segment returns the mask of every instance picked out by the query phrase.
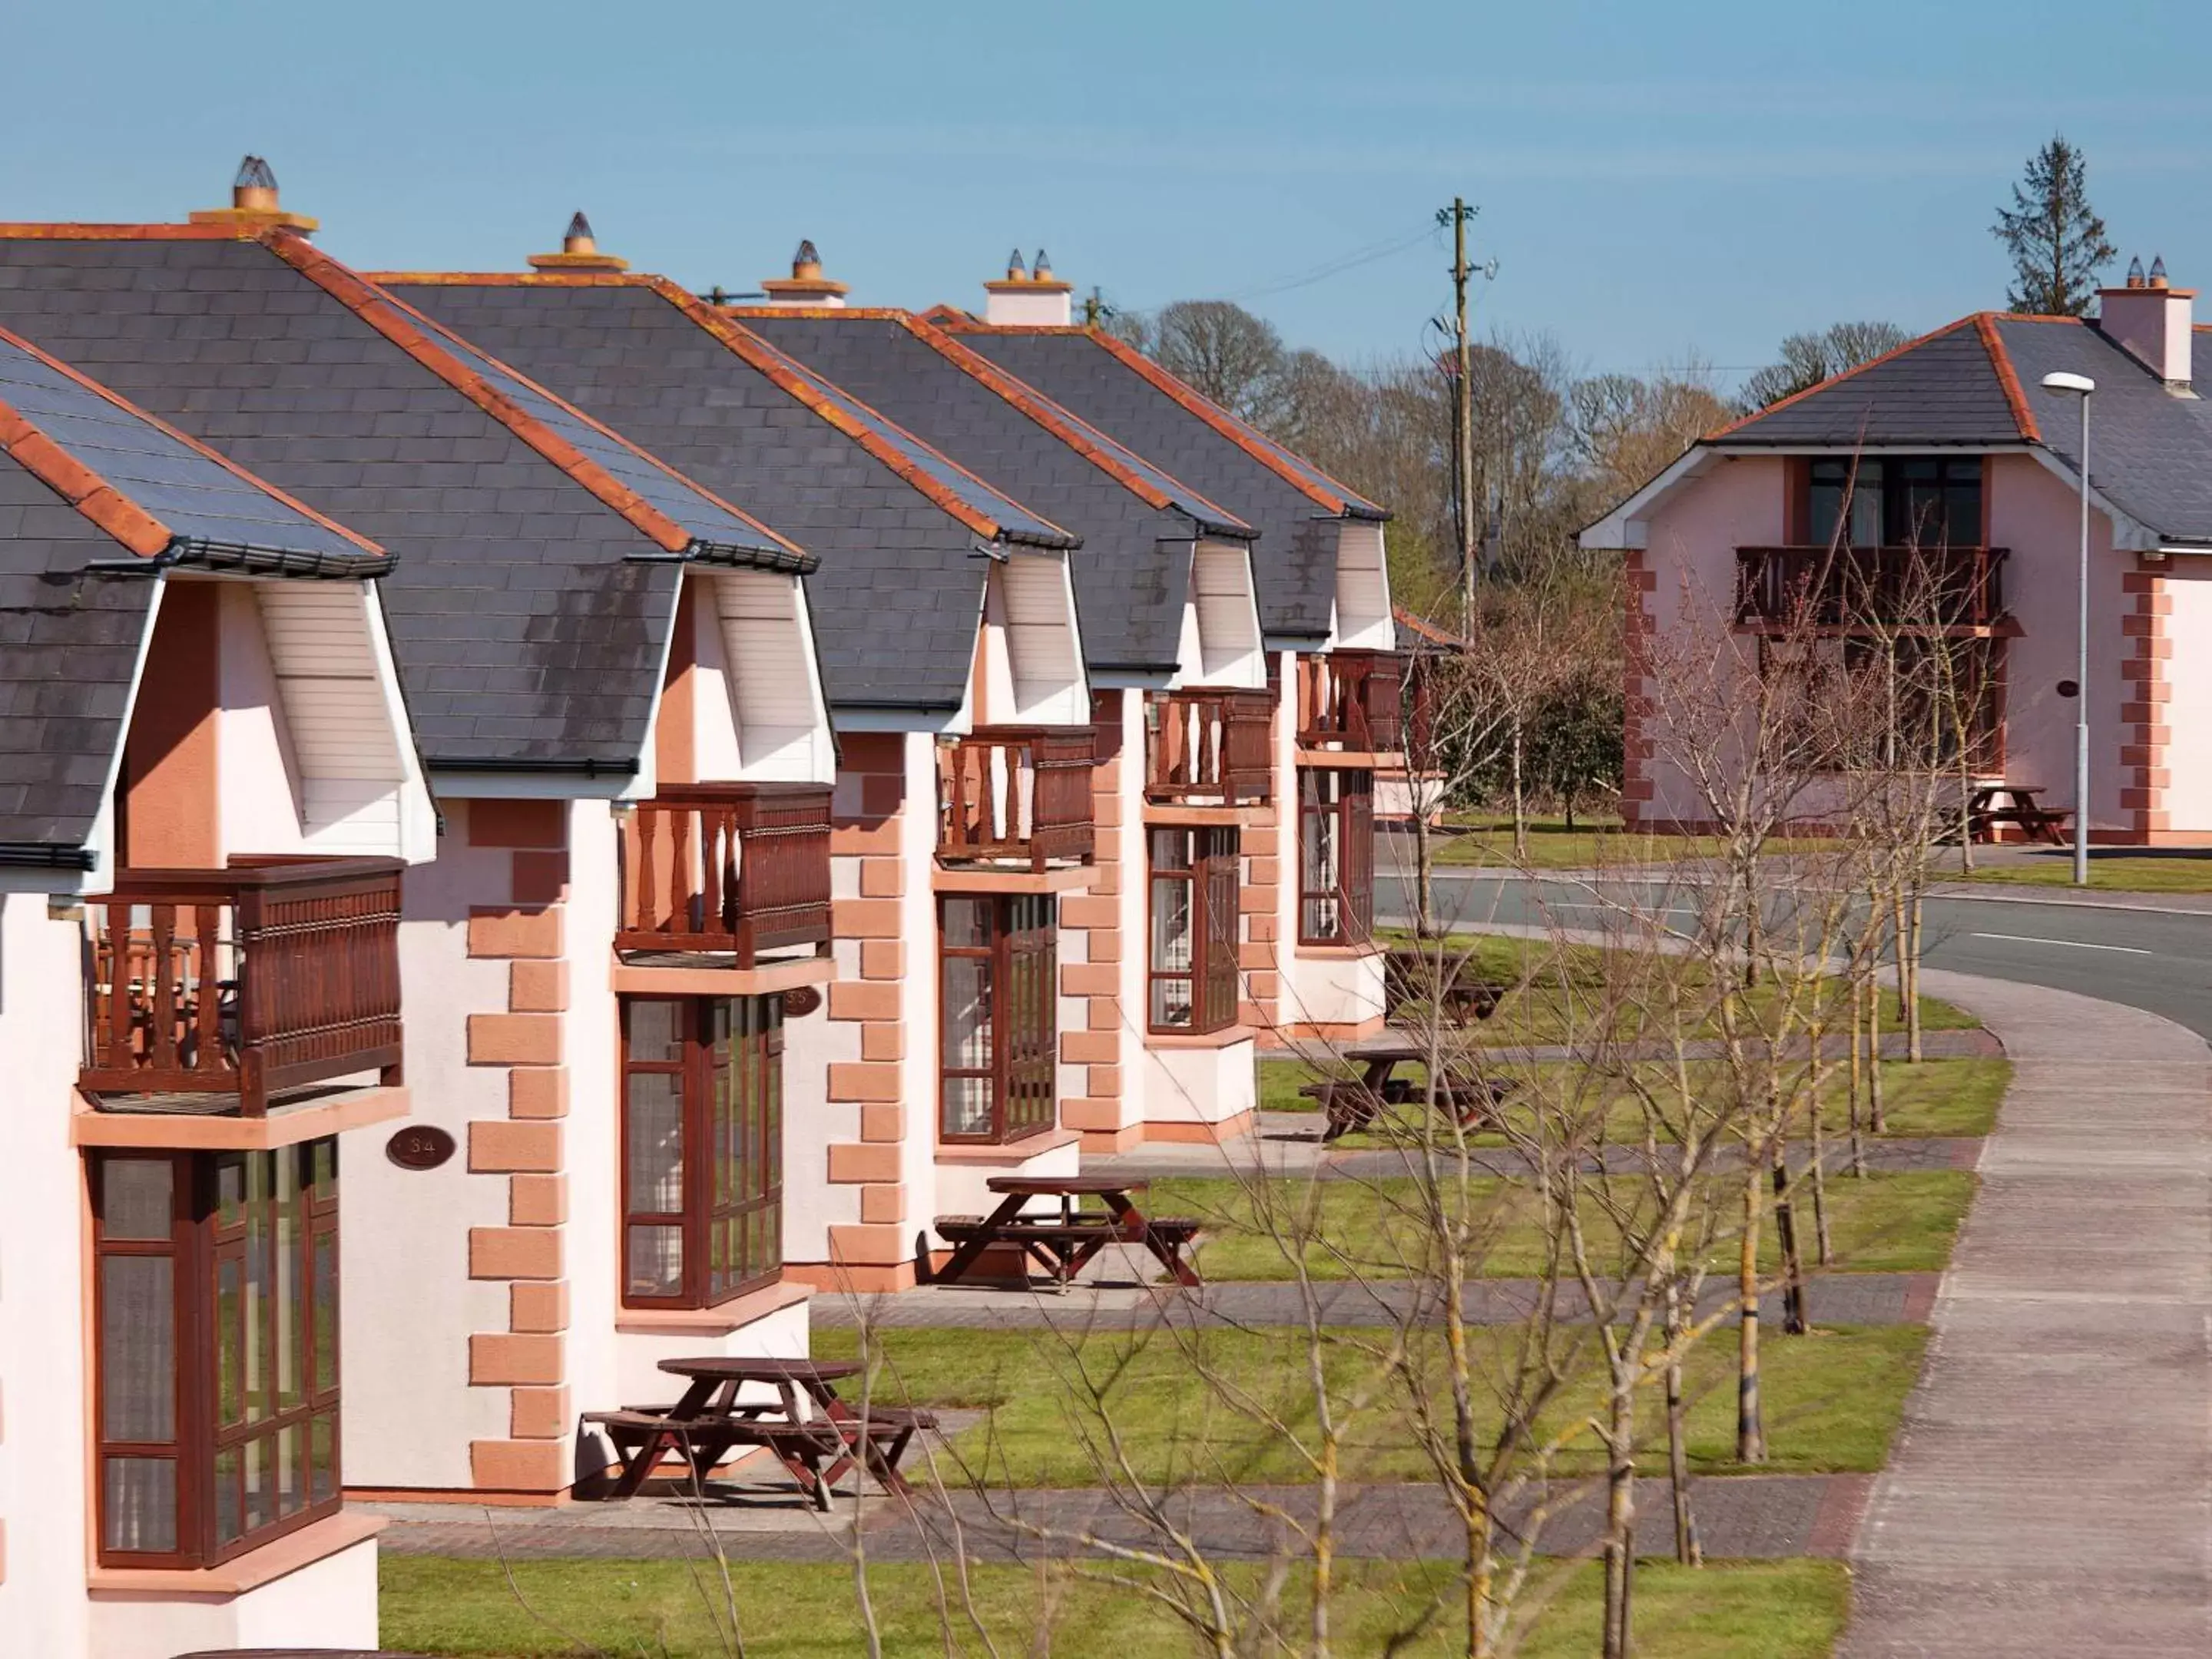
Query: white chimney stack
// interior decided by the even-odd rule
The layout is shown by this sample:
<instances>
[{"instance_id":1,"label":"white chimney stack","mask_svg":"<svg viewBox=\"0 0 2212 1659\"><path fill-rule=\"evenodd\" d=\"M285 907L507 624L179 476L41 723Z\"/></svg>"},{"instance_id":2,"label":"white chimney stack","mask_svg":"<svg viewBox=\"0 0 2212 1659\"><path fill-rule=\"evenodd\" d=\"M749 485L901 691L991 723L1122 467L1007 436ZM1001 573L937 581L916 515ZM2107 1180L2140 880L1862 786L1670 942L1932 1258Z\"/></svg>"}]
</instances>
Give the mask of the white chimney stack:
<instances>
[{"instance_id":1,"label":"white chimney stack","mask_svg":"<svg viewBox=\"0 0 2212 1659\"><path fill-rule=\"evenodd\" d=\"M850 285L826 278L816 246L809 239L802 240L793 257L790 277L764 279L761 285L768 305L843 307Z\"/></svg>"},{"instance_id":2,"label":"white chimney stack","mask_svg":"<svg viewBox=\"0 0 2212 1659\"><path fill-rule=\"evenodd\" d=\"M1033 263L1025 268L1018 249L1011 253L1005 278L985 283L988 298L984 320L991 325L1015 327L1067 327L1073 324L1073 284L1055 278L1046 252L1040 248Z\"/></svg>"},{"instance_id":3,"label":"white chimney stack","mask_svg":"<svg viewBox=\"0 0 2212 1659\"><path fill-rule=\"evenodd\" d=\"M2124 286L2100 289L2100 330L2146 365L2174 391L2190 390L2192 376L2193 290L2172 288L2168 283L2161 257L2155 258L2148 277L2143 274L2139 258L2132 261Z\"/></svg>"}]
</instances>

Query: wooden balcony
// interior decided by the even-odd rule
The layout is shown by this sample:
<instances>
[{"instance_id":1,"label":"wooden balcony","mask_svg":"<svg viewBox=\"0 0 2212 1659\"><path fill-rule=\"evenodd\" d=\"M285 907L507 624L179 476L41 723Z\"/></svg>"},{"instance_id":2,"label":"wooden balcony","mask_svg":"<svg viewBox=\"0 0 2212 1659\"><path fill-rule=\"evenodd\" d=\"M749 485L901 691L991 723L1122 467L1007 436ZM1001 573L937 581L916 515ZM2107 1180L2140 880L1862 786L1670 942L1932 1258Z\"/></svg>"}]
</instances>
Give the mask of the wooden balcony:
<instances>
[{"instance_id":1,"label":"wooden balcony","mask_svg":"<svg viewBox=\"0 0 2212 1659\"><path fill-rule=\"evenodd\" d=\"M1337 651L1297 658L1297 735L1298 746L1309 750L1333 749L1360 753L1394 753L1403 750L1402 693L1403 655L1395 652Z\"/></svg>"},{"instance_id":2,"label":"wooden balcony","mask_svg":"<svg viewBox=\"0 0 2212 1659\"><path fill-rule=\"evenodd\" d=\"M2008 550L2000 548L1832 548L1825 546L1738 547L1736 625L1759 632L1802 627L1843 632L1891 629L1969 632L1996 629L2008 621L2001 578Z\"/></svg>"},{"instance_id":3,"label":"wooden balcony","mask_svg":"<svg viewBox=\"0 0 2212 1659\"><path fill-rule=\"evenodd\" d=\"M110 895L88 905L88 1059L80 1073L80 1088L101 1100L104 1108L266 1114L272 1095L370 1070L395 1083L402 1057L398 951L401 866L389 860L304 860L217 871L125 870Z\"/></svg>"},{"instance_id":4,"label":"wooden balcony","mask_svg":"<svg viewBox=\"0 0 2212 1659\"><path fill-rule=\"evenodd\" d=\"M621 831L619 908L615 947L618 951L711 956L740 969L753 969L765 953L804 950L826 956L830 940L830 789L812 784L720 784L670 787L628 813Z\"/></svg>"},{"instance_id":5,"label":"wooden balcony","mask_svg":"<svg viewBox=\"0 0 2212 1659\"><path fill-rule=\"evenodd\" d=\"M939 856L947 862L1013 865L1041 872L1055 864L1091 862L1095 843L1091 775L1095 763L1095 741L1091 728L989 726L938 746L939 829Z\"/></svg>"},{"instance_id":6,"label":"wooden balcony","mask_svg":"<svg viewBox=\"0 0 2212 1659\"><path fill-rule=\"evenodd\" d=\"M1272 796L1272 698L1266 690L1151 692L1146 702L1146 799L1156 802L1243 806L1266 803Z\"/></svg>"}]
</instances>

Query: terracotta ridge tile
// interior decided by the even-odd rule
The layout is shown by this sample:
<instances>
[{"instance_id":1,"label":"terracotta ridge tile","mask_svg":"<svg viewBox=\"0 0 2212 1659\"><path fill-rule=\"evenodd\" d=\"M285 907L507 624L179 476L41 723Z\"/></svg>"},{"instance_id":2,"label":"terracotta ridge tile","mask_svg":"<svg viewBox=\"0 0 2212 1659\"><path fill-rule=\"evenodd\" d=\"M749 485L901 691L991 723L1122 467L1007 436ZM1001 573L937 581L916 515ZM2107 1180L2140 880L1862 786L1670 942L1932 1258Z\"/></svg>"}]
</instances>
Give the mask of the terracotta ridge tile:
<instances>
[{"instance_id":1,"label":"terracotta ridge tile","mask_svg":"<svg viewBox=\"0 0 2212 1659\"><path fill-rule=\"evenodd\" d=\"M820 383L769 342L740 325L728 308L713 307L666 277L647 276L631 279L654 292L774 384L853 441L912 488L973 532L995 540L1006 533L1003 526L970 505L863 422L855 421L820 391ZM825 315L875 317L875 313L830 307L750 307L771 317L805 310ZM944 465L995 495L1006 493L934 450ZM840 386L836 393L892 427L897 424ZM883 310L882 319L903 319L903 311ZM1031 514L1040 523L1053 524L1042 514ZM1072 544L1077 538L1063 529L1060 532ZM915 437L916 447L932 447Z\"/></svg>"},{"instance_id":2,"label":"terracotta ridge tile","mask_svg":"<svg viewBox=\"0 0 2212 1659\"><path fill-rule=\"evenodd\" d=\"M219 240L247 241L259 240L262 234L254 227L225 224L121 223L0 222L0 240Z\"/></svg>"},{"instance_id":3,"label":"terracotta ridge tile","mask_svg":"<svg viewBox=\"0 0 2212 1659\"><path fill-rule=\"evenodd\" d=\"M356 273L380 286L411 285L434 286L512 286L612 287L628 285L635 279L627 273L592 271L458 272L446 271L362 270Z\"/></svg>"},{"instance_id":4,"label":"terracotta ridge tile","mask_svg":"<svg viewBox=\"0 0 2212 1659\"><path fill-rule=\"evenodd\" d=\"M1700 441L1710 442L1726 437L1753 422L1819 392L1823 392L1932 341L1974 323L1973 315L1960 319L1906 341L1898 346L1755 411L1746 414L1707 433Z\"/></svg>"},{"instance_id":5,"label":"terracotta ridge tile","mask_svg":"<svg viewBox=\"0 0 2212 1659\"><path fill-rule=\"evenodd\" d=\"M1995 313L1979 313L1974 318L1978 333L2014 416L2019 435L2028 442L2041 443L2040 428L2027 399L2009 356L1996 327Z\"/></svg>"},{"instance_id":6,"label":"terracotta ridge tile","mask_svg":"<svg viewBox=\"0 0 2212 1659\"><path fill-rule=\"evenodd\" d=\"M321 527L343 538L373 556L387 556L386 550L375 542L324 514L165 421L133 404L113 391L4 327L0 327L0 339L12 345L133 417L195 452L272 499L277 501Z\"/></svg>"},{"instance_id":7,"label":"terracotta ridge tile","mask_svg":"<svg viewBox=\"0 0 2212 1659\"><path fill-rule=\"evenodd\" d=\"M690 532L626 487L572 445L440 346L425 330L436 327L400 302L297 234L280 233L258 238L264 245L495 420L667 552L683 552L693 541Z\"/></svg>"},{"instance_id":8,"label":"terracotta ridge tile","mask_svg":"<svg viewBox=\"0 0 2212 1659\"><path fill-rule=\"evenodd\" d=\"M134 554L150 558L162 552L175 538L167 527L60 446L7 403L0 401L0 451L57 494L76 511Z\"/></svg>"}]
</instances>

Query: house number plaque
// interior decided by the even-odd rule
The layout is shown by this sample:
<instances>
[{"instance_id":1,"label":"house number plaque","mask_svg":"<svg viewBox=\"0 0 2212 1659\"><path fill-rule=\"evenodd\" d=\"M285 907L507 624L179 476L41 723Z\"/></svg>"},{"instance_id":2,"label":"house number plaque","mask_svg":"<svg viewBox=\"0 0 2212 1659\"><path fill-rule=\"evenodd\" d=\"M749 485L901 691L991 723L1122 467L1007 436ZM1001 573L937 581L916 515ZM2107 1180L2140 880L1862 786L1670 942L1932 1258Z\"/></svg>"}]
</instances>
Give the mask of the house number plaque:
<instances>
[{"instance_id":1,"label":"house number plaque","mask_svg":"<svg viewBox=\"0 0 2212 1659\"><path fill-rule=\"evenodd\" d=\"M784 1014L788 1018L802 1018L816 1012L822 1005L822 994L818 988L812 986L801 986L783 993Z\"/></svg>"},{"instance_id":2,"label":"house number plaque","mask_svg":"<svg viewBox=\"0 0 2212 1659\"><path fill-rule=\"evenodd\" d=\"M386 1157L397 1166L413 1170L428 1170L439 1167L449 1160L456 1150L456 1139L448 1131L433 1125L409 1125L396 1131L386 1142Z\"/></svg>"}]
</instances>

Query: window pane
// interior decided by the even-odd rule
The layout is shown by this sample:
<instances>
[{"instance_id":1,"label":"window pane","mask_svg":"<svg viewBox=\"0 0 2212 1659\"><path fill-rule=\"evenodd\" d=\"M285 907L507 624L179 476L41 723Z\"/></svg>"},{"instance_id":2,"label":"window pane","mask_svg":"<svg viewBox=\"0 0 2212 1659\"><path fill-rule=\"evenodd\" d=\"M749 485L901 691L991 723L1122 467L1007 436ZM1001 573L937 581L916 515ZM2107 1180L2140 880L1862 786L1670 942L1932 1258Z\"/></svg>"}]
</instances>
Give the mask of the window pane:
<instances>
[{"instance_id":1,"label":"window pane","mask_svg":"<svg viewBox=\"0 0 2212 1659\"><path fill-rule=\"evenodd\" d=\"M1152 987L1151 1024L1161 1028L1183 1028L1192 1024L1192 981L1186 979L1154 978Z\"/></svg>"},{"instance_id":2,"label":"window pane","mask_svg":"<svg viewBox=\"0 0 2212 1659\"><path fill-rule=\"evenodd\" d=\"M248 1194L246 1218L243 1376L246 1421L259 1421L270 1413L273 1365L268 1348L269 1310L273 1285L270 1206L268 1195L273 1159L269 1154L252 1154L247 1166ZM249 1476L249 1517L252 1512L251 1480Z\"/></svg>"},{"instance_id":3,"label":"window pane","mask_svg":"<svg viewBox=\"0 0 2212 1659\"><path fill-rule=\"evenodd\" d=\"M628 1210L632 1213L673 1214L683 1209L682 1097L680 1077L667 1073L631 1073L627 1080L626 1129L629 1170Z\"/></svg>"},{"instance_id":4,"label":"window pane","mask_svg":"<svg viewBox=\"0 0 2212 1659\"><path fill-rule=\"evenodd\" d=\"M1151 921L1152 924L1151 963L1155 971L1188 972L1192 965L1193 943L1192 883L1186 878L1156 878L1152 884Z\"/></svg>"},{"instance_id":5,"label":"window pane","mask_svg":"<svg viewBox=\"0 0 2212 1659\"><path fill-rule=\"evenodd\" d=\"M175 1389L176 1366L173 1262L167 1256L109 1255L101 1258L101 1334L100 1376L104 1439L124 1442L162 1443L175 1439Z\"/></svg>"},{"instance_id":6,"label":"window pane","mask_svg":"<svg viewBox=\"0 0 2212 1659\"><path fill-rule=\"evenodd\" d=\"M336 1496L337 1486L337 1418L327 1413L313 1419L310 1448L312 1470L310 1487L310 1501L319 1504Z\"/></svg>"},{"instance_id":7,"label":"window pane","mask_svg":"<svg viewBox=\"0 0 2212 1659\"><path fill-rule=\"evenodd\" d=\"M106 1459L102 1508L104 1546L109 1550L154 1553L173 1553L177 1547L176 1463L167 1459L118 1457Z\"/></svg>"},{"instance_id":8,"label":"window pane","mask_svg":"<svg viewBox=\"0 0 2212 1659\"><path fill-rule=\"evenodd\" d=\"M307 1504L307 1489L304 1453L305 1424L295 1423L280 1431L276 1443L276 1504L279 1515L287 1516L298 1513Z\"/></svg>"},{"instance_id":9,"label":"window pane","mask_svg":"<svg viewBox=\"0 0 2212 1659\"><path fill-rule=\"evenodd\" d=\"M219 1450L215 1461L216 1537L218 1543L228 1543L241 1536L242 1528L242 1449L234 1446Z\"/></svg>"},{"instance_id":10,"label":"window pane","mask_svg":"<svg viewBox=\"0 0 2212 1659\"><path fill-rule=\"evenodd\" d=\"M246 1530L252 1533L270 1524L276 1519L271 1444L268 1438L257 1438L246 1442L243 1447L243 1480Z\"/></svg>"},{"instance_id":11,"label":"window pane","mask_svg":"<svg viewBox=\"0 0 2212 1659\"><path fill-rule=\"evenodd\" d=\"M247 1193L247 1176L245 1154L222 1154L216 1157L215 1179L216 1211L215 1222L219 1230L228 1231L243 1224Z\"/></svg>"},{"instance_id":12,"label":"window pane","mask_svg":"<svg viewBox=\"0 0 2212 1659\"><path fill-rule=\"evenodd\" d=\"M318 1394L325 1394L337 1388L338 1313L337 1309L338 1278L337 1236L332 1230L318 1234L313 1242L313 1291L314 1323L313 1362L313 1388Z\"/></svg>"},{"instance_id":13,"label":"window pane","mask_svg":"<svg viewBox=\"0 0 2212 1659\"><path fill-rule=\"evenodd\" d=\"M1176 830L1154 830L1151 835L1152 863L1155 871L1188 871L1191 863L1191 836L1189 831Z\"/></svg>"},{"instance_id":14,"label":"window pane","mask_svg":"<svg viewBox=\"0 0 2212 1659\"><path fill-rule=\"evenodd\" d=\"M273 1287L275 1331L273 1359L277 1409L301 1404L304 1397L305 1285L301 1267L305 1251L305 1192L299 1181L302 1149L289 1149L275 1155L277 1187L276 1200Z\"/></svg>"},{"instance_id":15,"label":"window pane","mask_svg":"<svg viewBox=\"0 0 2212 1659\"><path fill-rule=\"evenodd\" d=\"M166 1240L171 1237L173 1165L170 1160L109 1157L100 1162L101 1224L104 1237L112 1240Z\"/></svg>"},{"instance_id":16,"label":"window pane","mask_svg":"<svg viewBox=\"0 0 2212 1659\"><path fill-rule=\"evenodd\" d=\"M947 898L943 902L944 942L948 948L981 948L989 945L989 901L980 899Z\"/></svg>"},{"instance_id":17,"label":"window pane","mask_svg":"<svg viewBox=\"0 0 2212 1659\"><path fill-rule=\"evenodd\" d=\"M672 999L635 999L623 1003L631 1060L648 1063L670 1063L681 1060L680 1003Z\"/></svg>"},{"instance_id":18,"label":"window pane","mask_svg":"<svg viewBox=\"0 0 2212 1659\"><path fill-rule=\"evenodd\" d=\"M672 1297L681 1293L683 1283L683 1230L678 1226L631 1226L628 1235L626 1279L626 1294L642 1297Z\"/></svg>"},{"instance_id":19,"label":"window pane","mask_svg":"<svg viewBox=\"0 0 2212 1659\"><path fill-rule=\"evenodd\" d=\"M986 1069L992 1064L991 963L986 958L947 957L944 963L944 1062L949 1068Z\"/></svg>"},{"instance_id":20,"label":"window pane","mask_svg":"<svg viewBox=\"0 0 2212 1659\"><path fill-rule=\"evenodd\" d=\"M947 1136L982 1135L991 1133L990 1081L983 1078L946 1078L944 1083L944 1120L942 1133Z\"/></svg>"},{"instance_id":21,"label":"window pane","mask_svg":"<svg viewBox=\"0 0 2212 1659\"><path fill-rule=\"evenodd\" d=\"M243 1264L234 1255L219 1261L216 1269L216 1322L218 1421L227 1425L242 1421L245 1415L244 1382Z\"/></svg>"}]
</instances>

